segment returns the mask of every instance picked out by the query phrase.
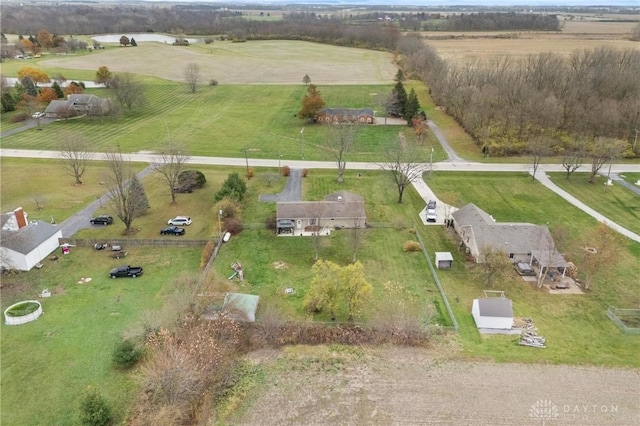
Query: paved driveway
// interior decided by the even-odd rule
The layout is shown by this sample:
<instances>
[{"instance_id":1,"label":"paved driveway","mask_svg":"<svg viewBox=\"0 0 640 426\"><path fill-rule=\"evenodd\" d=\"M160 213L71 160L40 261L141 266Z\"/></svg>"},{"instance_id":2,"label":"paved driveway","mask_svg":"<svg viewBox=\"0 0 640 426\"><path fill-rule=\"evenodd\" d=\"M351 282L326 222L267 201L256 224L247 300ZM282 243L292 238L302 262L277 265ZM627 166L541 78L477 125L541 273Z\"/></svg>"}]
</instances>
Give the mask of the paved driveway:
<instances>
[{"instance_id":1,"label":"paved driveway","mask_svg":"<svg viewBox=\"0 0 640 426\"><path fill-rule=\"evenodd\" d=\"M290 202L301 201L301 193L302 169L291 169L283 191L278 194L264 194L260 195L259 200L263 202L272 202L285 201Z\"/></svg>"}]
</instances>

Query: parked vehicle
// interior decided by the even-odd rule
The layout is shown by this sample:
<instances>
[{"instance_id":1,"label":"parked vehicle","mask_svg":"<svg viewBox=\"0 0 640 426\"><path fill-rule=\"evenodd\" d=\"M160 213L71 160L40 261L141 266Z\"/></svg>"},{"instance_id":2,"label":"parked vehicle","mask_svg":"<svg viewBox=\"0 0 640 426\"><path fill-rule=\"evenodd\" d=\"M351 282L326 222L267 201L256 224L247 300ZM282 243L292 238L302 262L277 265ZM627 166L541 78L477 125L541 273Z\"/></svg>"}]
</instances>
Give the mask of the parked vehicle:
<instances>
[{"instance_id":1,"label":"parked vehicle","mask_svg":"<svg viewBox=\"0 0 640 426\"><path fill-rule=\"evenodd\" d=\"M180 236L185 234L185 230L184 228L180 228L176 226L172 226L162 229L160 232L161 235L176 235Z\"/></svg>"},{"instance_id":2,"label":"parked vehicle","mask_svg":"<svg viewBox=\"0 0 640 426\"><path fill-rule=\"evenodd\" d=\"M33 114L32 113L32 118L36 119L41 118L45 116L45 113L43 112L37 112Z\"/></svg>"},{"instance_id":3,"label":"parked vehicle","mask_svg":"<svg viewBox=\"0 0 640 426\"><path fill-rule=\"evenodd\" d=\"M427 208L426 221L429 222L436 222L437 218L436 209L436 201L434 200L429 200L428 203Z\"/></svg>"},{"instance_id":4,"label":"parked vehicle","mask_svg":"<svg viewBox=\"0 0 640 426\"><path fill-rule=\"evenodd\" d=\"M93 225L109 225L113 223L113 217L106 215L101 215L91 219L90 222Z\"/></svg>"},{"instance_id":5,"label":"parked vehicle","mask_svg":"<svg viewBox=\"0 0 640 426\"><path fill-rule=\"evenodd\" d=\"M182 216L178 216L174 218L173 218L168 221L168 225L172 225L187 226L191 224L191 219L190 217Z\"/></svg>"},{"instance_id":6,"label":"parked vehicle","mask_svg":"<svg viewBox=\"0 0 640 426\"><path fill-rule=\"evenodd\" d=\"M118 277L130 277L135 278L143 274L143 268L140 266L123 265L113 269L109 273L110 277L114 279Z\"/></svg>"}]
</instances>

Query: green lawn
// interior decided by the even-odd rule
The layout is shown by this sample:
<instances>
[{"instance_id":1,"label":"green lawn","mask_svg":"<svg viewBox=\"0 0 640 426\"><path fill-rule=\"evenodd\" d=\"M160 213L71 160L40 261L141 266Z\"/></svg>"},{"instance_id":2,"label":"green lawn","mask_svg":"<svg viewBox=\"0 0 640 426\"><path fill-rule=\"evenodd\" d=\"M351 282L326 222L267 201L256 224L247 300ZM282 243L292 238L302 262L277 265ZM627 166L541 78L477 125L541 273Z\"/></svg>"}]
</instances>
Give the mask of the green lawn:
<instances>
[{"instance_id":1,"label":"green lawn","mask_svg":"<svg viewBox=\"0 0 640 426\"><path fill-rule=\"evenodd\" d=\"M110 258L108 254L90 249L72 249L71 253L61 257L56 261L46 261L43 269L9 276L3 276L2 309L17 301L36 298L42 288L48 288L53 294L50 298L40 299L44 313L37 321L23 325L9 326L3 324L1 336L2 362L1 386L2 394L0 423L9 425L46 424L77 424L79 402L88 390L94 389L104 396L116 415L117 423L122 423L131 402L132 393L136 385L132 375L118 372L110 366L112 350L124 333L135 329L140 335L145 311L158 311L165 303L171 288L171 280L185 271L197 271L201 249L167 249L136 248L129 250L128 262L145 266L145 275L134 279L109 279L107 272L122 262ZM78 284L78 280L87 277L93 278L88 284Z\"/></svg>"},{"instance_id":2,"label":"green lawn","mask_svg":"<svg viewBox=\"0 0 640 426\"><path fill-rule=\"evenodd\" d=\"M524 282L515 275L492 290L505 290L507 297L513 299L515 315L532 317L541 334L547 338L547 349L539 350L518 346L514 337L494 336L484 337L478 334L470 312L473 298L481 297L486 285L473 274L473 265L465 263L461 254L457 252L453 237L433 228L425 228L427 245L434 251L452 251L456 260L452 271L443 271L439 274L460 325L459 340L467 357L502 361L610 365L639 367L640 363L637 354L640 349L640 340L630 336L624 336L606 316L605 311L609 306L634 307L640 304L640 282L634 278L640 275L640 245L620 237L619 261L616 265L599 272L590 292L583 295L551 295ZM596 221L535 182L527 174L497 173L439 173L430 180L430 185L437 194L447 191L458 191L465 203L472 202L489 213L498 221L525 222L564 226L575 239L596 225ZM581 248L571 239L561 249L570 259Z\"/></svg>"},{"instance_id":3,"label":"green lawn","mask_svg":"<svg viewBox=\"0 0 640 426\"><path fill-rule=\"evenodd\" d=\"M173 142L182 143L191 155L242 157L246 148L250 158L277 158L280 153L284 159L301 159L302 155L308 160L331 160L323 146L326 139L326 127L295 118L305 93L305 86L257 85L226 85L202 87L196 94L189 93L184 84L147 78L147 107L126 111L121 117L100 119L85 118L51 123L38 130L33 129L3 138L3 148L54 150L63 132L71 131L84 136L96 150L119 149L125 152L156 151L170 138ZM411 129L405 126L363 126L358 133L353 152L348 159L352 161L379 161L383 159L382 152L394 142L399 132L404 132L410 137ZM372 106L372 93L390 91L391 85L366 86L319 86L320 91L327 105L350 107ZM86 92L105 97L104 89L91 89ZM432 142L427 142L422 147L426 159ZM443 160L444 156L439 149L434 156L434 161ZM304 128L304 136L299 132Z\"/></svg>"},{"instance_id":4,"label":"green lawn","mask_svg":"<svg viewBox=\"0 0 640 426\"><path fill-rule=\"evenodd\" d=\"M610 186L605 186L606 177L601 176L597 176L594 184L587 183L587 173L574 173L568 181L563 173L547 173L553 182L587 205L613 221L635 233L640 234L640 196L626 188L617 184Z\"/></svg>"}]
</instances>

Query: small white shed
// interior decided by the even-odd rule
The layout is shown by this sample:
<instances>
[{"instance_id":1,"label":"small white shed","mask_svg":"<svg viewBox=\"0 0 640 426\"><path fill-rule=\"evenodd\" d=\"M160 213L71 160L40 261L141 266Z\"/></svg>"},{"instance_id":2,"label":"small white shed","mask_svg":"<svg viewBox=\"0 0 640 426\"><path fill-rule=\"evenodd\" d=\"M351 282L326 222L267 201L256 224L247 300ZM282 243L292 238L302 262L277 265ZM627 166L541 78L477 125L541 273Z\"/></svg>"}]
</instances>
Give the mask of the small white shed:
<instances>
[{"instance_id":1,"label":"small white shed","mask_svg":"<svg viewBox=\"0 0 640 426\"><path fill-rule=\"evenodd\" d=\"M453 261L453 257L451 253L449 252L435 252L435 263L437 268L440 269L450 269L452 266Z\"/></svg>"},{"instance_id":2,"label":"small white shed","mask_svg":"<svg viewBox=\"0 0 640 426\"><path fill-rule=\"evenodd\" d=\"M477 327L481 333L508 333L512 328L514 318L512 304L511 300L506 298L484 298L473 300L472 311L472 315L475 321Z\"/></svg>"}]
</instances>

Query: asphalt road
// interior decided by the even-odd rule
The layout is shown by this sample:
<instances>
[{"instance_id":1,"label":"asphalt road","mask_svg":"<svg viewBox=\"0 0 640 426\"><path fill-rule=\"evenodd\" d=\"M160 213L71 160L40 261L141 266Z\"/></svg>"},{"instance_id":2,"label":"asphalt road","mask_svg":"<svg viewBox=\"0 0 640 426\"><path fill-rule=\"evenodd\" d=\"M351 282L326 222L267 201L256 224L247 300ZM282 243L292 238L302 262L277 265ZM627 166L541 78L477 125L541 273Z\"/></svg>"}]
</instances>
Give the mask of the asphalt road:
<instances>
[{"instance_id":1,"label":"asphalt road","mask_svg":"<svg viewBox=\"0 0 640 426\"><path fill-rule=\"evenodd\" d=\"M545 172L560 172L564 171L561 164L540 164L535 178L569 202L615 230L636 241L640 242L640 236L626 229L591 209L552 183L546 176ZM532 164L509 164L479 163L464 161L455 156L456 160L450 160L433 164L433 171L474 171L497 172L532 172ZM234 158L193 156L188 159L187 164L198 164L245 167L246 158ZM55 159L60 158L60 153L56 151L45 151L6 149L0 149L0 157L13 157ZM95 212L100 205L97 200L69 219L72 223L65 234L63 223L63 234L66 238L83 227L81 222L85 220L88 225L89 216ZM292 170L305 168L312 169L332 169L336 167L334 162L320 161L292 160L285 162ZM159 156L151 154L136 153L122 155L126 160L137 162L143 162L151 164L160 162ZM615 175L627 172L640 173L640 164L612 164L611 173ZM379 170L381 166L377 163L357 162L349 162L347 168L351 170ZM281 159L249 159L250 165L254 167L278 167ZM433 197L433 193L425 182L418 183L414 185L426 202ZM105 153L95 153L93 160L105 160ZM420 166L427 171L431 165L425 163ZM148 167L140 173L148 173L152 170ZM439 140L446 140L440 132ZM293 187L290 194L294 194L297 190ZM290 181L298 181L301 179L290 179Z\"/></svg>"}]
</instances>

